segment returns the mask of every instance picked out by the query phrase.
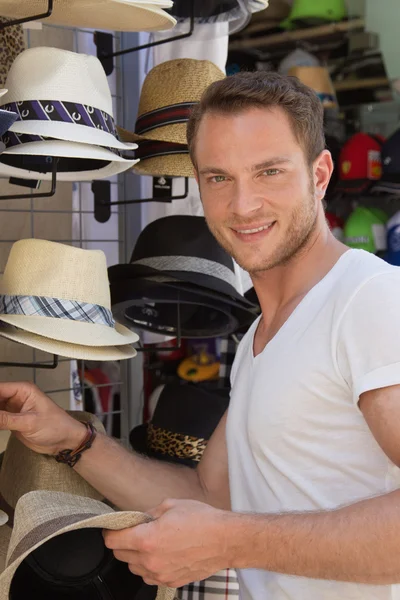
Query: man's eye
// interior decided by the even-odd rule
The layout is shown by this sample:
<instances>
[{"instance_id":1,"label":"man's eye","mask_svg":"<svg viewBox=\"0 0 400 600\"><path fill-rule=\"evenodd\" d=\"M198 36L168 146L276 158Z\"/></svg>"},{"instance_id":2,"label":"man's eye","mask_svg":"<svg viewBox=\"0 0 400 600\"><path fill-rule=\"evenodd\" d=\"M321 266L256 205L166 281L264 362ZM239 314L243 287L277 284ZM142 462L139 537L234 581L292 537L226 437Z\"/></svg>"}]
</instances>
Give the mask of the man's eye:
<instances>
[{"instance_id":1,"label":"man's eye","mask_svg":"<svg viewBox=\"0 0 400 600\"><path fill-rule=\"evenodd\" d=\"M222 182L226 180L226 177L221 175L216 175L218 176L213 176L211 179L212 182L218 183Z\"/></svg>"},{"instance_id":2,"label":"man's eye","mask_svg":"<svg viewBox=\"0 0 400 600\"><path fill-rule=\"evenodd\" d=\"M268 176L271 176L276 175L281 172L280 171L279 169L274 168L272 169L268 169L262 173L265 174Z\"/></svg>"}]
</instances>

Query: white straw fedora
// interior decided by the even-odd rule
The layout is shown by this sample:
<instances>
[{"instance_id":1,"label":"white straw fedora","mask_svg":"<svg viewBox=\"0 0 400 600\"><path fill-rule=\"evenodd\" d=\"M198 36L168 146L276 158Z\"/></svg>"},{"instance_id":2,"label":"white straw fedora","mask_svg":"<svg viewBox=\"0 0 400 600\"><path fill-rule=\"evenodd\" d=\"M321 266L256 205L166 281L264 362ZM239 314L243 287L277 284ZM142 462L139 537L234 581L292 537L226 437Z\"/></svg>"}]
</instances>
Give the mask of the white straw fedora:
<instances>
[{"instance_id":1,"label":"white straw fedora","mask_svg":"<svg viewBox=\"0 0 400 600\"><path fill-rule=\"evenodd\" d=\"M0 177L18 177L24 179L39 179L45 181L52 180L53 158L59 158L57 166L57 181L91 181L110 177L126 171L136 165L139 159L126 159L109 149L82 143L57 140L48 140L23 143L25 137L23 133L19 137L21 144L7 147L11 137L18 137L15 133L9 131L2 137L6 144L6 149L0 156Z\"/></svg>"},{"instance_id":2,"label":"white straw fedora","mask_svg":"<svg viewBox=\"0 0 400 600\"><path fill-rule=\"evenodd\" d=\"M0 473L0 507L9 517L7 524L0 527L0 574L4 570L7 551L12 529L12 514L19 499L28 492L42 490L65 492L98 500L103 500L102 495L86 482L76 471L65 464L59 463L51 456L36 453L22 444L13 434L9 439L6 449L2 457ZM105 433L103 425L95 415L82 411L68 411L70 415L80 421L90 421L98 432Z\"/></svg>"},{"instance_id":3,"label":"white straw fedora","mask_svg":"<svg viewBox=\"0 0 400 600\"><path fill-rule=\"evenodd\" d=\"M125 150L135 148L130 144L119 141L114 120L112 97L105 71L99 59L93 56L50 47L38 47L28 49L20 53L13 63L7 77L7 92L2 99L3 108L18 113L19 118L12 128L12 132L31 134Z\"/></svg>"},{"instance_id":4,"label":"white straw fedora","mask_svg":"<svg viewBox=\"0 0 400 600\"><path fill-rule=\"evenodd\" d=\"M94 347L125 346L138 340L138 335L113 320L111 311L110 294L105 254L99 250L87 250L45 240L35 239L18 240L12 247L0 285L0 320L10 325L44 338L72 345L86 346L88 351Z\"/></svg>"},{"instance_id":5,"label":"white straw fedora","mask_svg":"<svg viewBox=\"0 0 400 600\"><path fill-rule=\"evenodd\" d=\"M150 522L152 518L144 513L138 512L117 512L102 502L92 499L60 492L42 491L33 491L23 496L16 506L13 529L7 552L6 567L0 577L0 600L25 600L28 586L29 590L28 597L35 600L39 598L58 598L57 588L61 587L59 582L64 582L63 591L68 587L70 593L69 597L74 597L74 583L81 591L81 596L88 599L101 598L134 600L153 598L157 600L174 600L175 590L164 586L152 589L144 586L143 580L129 571L128 565L116 560L111 551L106 549L101 531L105 529L112 530L119 530ZM96 590L106 587L107 593L100 594L93 589L93 578L96 578ZM90 572L86 575L82 562L89 566ZM79 558L80 545L85 549ZM45 594L39 593L42 585ZM110 571L115 576L110 578ZM82 595L82 590L88 591ZM118 593L112 594L118 588Z\"/></svg>"},{"instance_id":6,"label":"white straw fedora","mask_svg":"<svg viewBox=\"0 0 400 600\"><path fill-rule=\"evenodd\" d=\"M157 31L171 28L176 24L176 20L162 9L158 3L146 2L137 2L129 0L54 0L53 13L43 22L72 27L85 27L95 29L118 31ZM0 0L0 14L5 17L16 18L22 18L45 13L48 8L48 0ZM170 3L165 1L164 6L169 7Z\"/></svg>"}]
</instances>

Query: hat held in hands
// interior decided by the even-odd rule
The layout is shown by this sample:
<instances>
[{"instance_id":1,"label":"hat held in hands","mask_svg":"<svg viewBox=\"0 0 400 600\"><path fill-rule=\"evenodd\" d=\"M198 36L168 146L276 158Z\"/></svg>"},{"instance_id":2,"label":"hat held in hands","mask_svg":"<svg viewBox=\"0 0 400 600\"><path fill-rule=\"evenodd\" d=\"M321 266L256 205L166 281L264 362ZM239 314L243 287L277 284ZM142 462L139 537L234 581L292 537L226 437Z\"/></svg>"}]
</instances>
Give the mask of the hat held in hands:
<instances>
[{"instance_id":1,"label":"hat held in hands","mask_svg":"<svg viewBox=\"0 0 400 600\"><path fill-rule=\"evenodd\" d=\"M0 321L20 329L0 328L0 335L42 350L68 357L97 360L116 360L135 356L136 352L132 346L127 346L139 340L136 334L114 321L111 311L110 295L105 254L98 250L87 250L49 241L36 239L27 239L16 242L12 247L0 286Z\"/></svg>"}]
</instances>

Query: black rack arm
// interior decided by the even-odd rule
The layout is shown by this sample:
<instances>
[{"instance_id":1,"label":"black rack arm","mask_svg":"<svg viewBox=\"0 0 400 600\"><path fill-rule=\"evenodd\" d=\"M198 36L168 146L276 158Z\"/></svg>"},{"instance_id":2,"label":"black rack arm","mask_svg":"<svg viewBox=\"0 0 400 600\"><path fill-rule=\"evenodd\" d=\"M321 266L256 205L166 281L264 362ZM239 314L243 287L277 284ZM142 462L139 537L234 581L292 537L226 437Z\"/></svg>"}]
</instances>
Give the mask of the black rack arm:
<instances>
[{"instance_id":1,"label":"black rack arm","mask_svg":"<svg viewBox=\"0 0 400 600\"><path fill-rule=\"evenodd\" d=\"M40 14L13 20L5 22L0 24L0 31L12 26L29 22L37 20L41 20L45 19L51 15L53 11L53 0L48 0L48 7L46 12Z\"/></svg>"},{"instance_id":2,"label":"black rack arm","mask_svg":"<svg viewBox=\"0 0 400 600\"><path fill-rule=\"evenodd\" d=\"M59 358L57 355L53 355L53 361L51 364L43 363L30 363L8 362L0 362L0 367L17 367L25 368L48 369L56 369L59 363Z\"/></svg>"},{"instance_id":3,"label":"black rack arm","mask_svg":"<svg viewBox=\"0 0 400 600\"><path fill-rule=\"evenodd\" d=\"M169 203L175 200L179 200L184 199L188 196L189 190L189 182L188 177L184 177L185 183L184 193L180 195L174 196L155 198L136 199L130 200L124 200L120 201L110 202L110 206L119 205L126 205L140 203L156 202L160 202Z\"/></svg>"},{"instance_id":4,"label":"black rack arm","mask_svg":"<svg viewBox=\"0 0 400 600\"><path fill-rule=\"evenodd\" d=\"M51 188L49 192L24 194L8 195L0 196L0 200L6 200L25 199L38 198L55 196L54 195L56 191L57 175L57 170L58 158L53 158L53 163L51 184Z\"/></svg>"}]
</instances>

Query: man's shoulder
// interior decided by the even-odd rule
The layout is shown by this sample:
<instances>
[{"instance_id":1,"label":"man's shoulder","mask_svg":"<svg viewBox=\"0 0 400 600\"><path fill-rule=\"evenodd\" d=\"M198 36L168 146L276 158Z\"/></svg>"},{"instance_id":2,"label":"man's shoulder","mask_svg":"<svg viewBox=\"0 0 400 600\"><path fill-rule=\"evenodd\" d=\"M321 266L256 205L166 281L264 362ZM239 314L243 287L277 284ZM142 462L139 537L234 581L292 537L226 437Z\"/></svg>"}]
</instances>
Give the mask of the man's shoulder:
<instances>
[{"instance_id":1,"label":"man's shoulder","mask_svg":"<svg viewBox=\"0 0 400 600\"><path fill-rule=\"evenodd\" d=\"M396 266L391 265L381 258L366 251L353 249L349 251L347 267L340 275L336 289L339 294L344 293L347 297L362 290L362 288L371 282L371 285L378 285L383 282L387 281L400 282L400 268Z\"/></svg>"}]
</instances>

